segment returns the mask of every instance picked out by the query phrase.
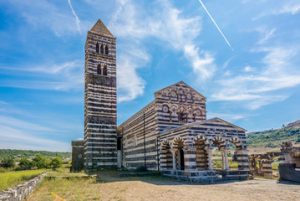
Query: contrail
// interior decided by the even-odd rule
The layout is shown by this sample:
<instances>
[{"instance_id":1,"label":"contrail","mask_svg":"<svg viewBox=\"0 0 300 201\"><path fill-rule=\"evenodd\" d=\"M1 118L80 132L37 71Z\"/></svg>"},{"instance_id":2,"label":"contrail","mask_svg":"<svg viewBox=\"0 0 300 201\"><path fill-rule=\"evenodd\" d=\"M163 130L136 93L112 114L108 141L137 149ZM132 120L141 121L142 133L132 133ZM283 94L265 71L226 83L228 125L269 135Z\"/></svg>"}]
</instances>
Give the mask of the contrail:
<instances>
[{"instance_id":1,"label":"contrail","mask_svg":"<svg viewBox=\"0 0 300 201\"><path fill-rule=\"evenodd\" d=\"M205 5L202 1L203 0L199 0L200 3L203 8L207 14L210 18L213 23L221 35L224 39L227 44L231 49L232 51L233 49L230 43L227 38L218 25L210 13Z\"/></svg>"},{"instance_id":2,"label":"contrail","mask_svg":"<svg viewBox=\"0 0 300 201\"><path fill-rule=\"evenodd\" d=\"M73 15L75 18L76 22L76 26L79 33L81 34L80 20L75 11L73 8L72 3L71 5L71 0L68 0L68 3Z\"/></svg>"}]
</instances>

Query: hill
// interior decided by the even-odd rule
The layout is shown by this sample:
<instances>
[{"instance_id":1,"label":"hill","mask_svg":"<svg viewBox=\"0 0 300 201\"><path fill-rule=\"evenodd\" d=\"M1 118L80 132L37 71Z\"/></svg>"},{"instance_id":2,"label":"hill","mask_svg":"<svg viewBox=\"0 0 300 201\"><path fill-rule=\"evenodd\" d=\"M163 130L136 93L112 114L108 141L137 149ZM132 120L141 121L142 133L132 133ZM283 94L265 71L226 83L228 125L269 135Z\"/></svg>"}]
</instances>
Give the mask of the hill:
<instances>
[{"instance_id":1,"label":"hill","mask_svg":"<svg viewBox=\"0 0 300 201\"><path fill-rule=\"evenodd\" d=\"M288 125L278 129L273 129L264 131L248 133L248 143L250 147L268 147L270 148L279 147L282 142L287 141L292 141L295 143L300 143L300 120L293 122L288 124Z\"/></svg>"},{"instance_id":2,"label":"hill","mask_svg":"<svg viewBox=\"0 0 300 201\"><path fill-rule=\"evenodd\" d=\"M5 149L4 149L0 149L0 160L4 158L10 157L17 158L31 158L38 154L39 154L43 156L52 157L59 156L63 158L71 158L71 153L69 152L56 152L42 151L24 150Z\"/></svg>"}]
</instances>

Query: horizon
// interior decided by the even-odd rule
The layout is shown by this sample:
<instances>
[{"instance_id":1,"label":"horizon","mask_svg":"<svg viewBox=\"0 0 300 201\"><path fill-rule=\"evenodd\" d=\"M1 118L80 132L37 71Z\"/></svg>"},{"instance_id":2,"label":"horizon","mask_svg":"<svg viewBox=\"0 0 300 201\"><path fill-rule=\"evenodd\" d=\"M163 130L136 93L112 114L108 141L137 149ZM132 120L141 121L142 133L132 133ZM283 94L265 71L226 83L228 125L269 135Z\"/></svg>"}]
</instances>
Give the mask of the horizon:
<instances>
[{"instance_id":1,"label":"horizon","mask_svg":"<svg viewBox=\"0 0 300 201\"><path fill-rule=\"evenodd\" d=\"M182 80L207 98L207 119L218 117L242 127L251 132L275 129L300 119L299 101L300 97L300 61L299 57L300 43L298 24L300 19L300 3L292 0L280 1L260 0L256 2L245 0L238 3L232 0L221 6L217 1L192 0L187 2L176 0L137 1L129 0L115 0L108 3L103 0L97 1L84 0L80 1L23 1L13 0L8 2L0 1L1 19L0 27L2 42L0 49L1 60L0 65L0 135L3 139L0 143L0 149L33 150L59 152L71 152L71 140L83 139L83 131L84 45L87 32L100 18L117 39L118 126L154 99L154 92Z\"/></svg>"}]
</instances>

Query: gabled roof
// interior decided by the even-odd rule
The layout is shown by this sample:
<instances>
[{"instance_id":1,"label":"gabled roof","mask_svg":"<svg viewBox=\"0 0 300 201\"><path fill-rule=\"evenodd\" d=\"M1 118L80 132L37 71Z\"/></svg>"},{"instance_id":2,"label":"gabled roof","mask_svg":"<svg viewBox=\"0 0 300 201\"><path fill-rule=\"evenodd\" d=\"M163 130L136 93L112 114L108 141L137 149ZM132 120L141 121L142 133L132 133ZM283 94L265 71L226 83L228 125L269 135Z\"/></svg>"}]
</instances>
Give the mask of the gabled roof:
<instances>
[{"instance_id":1,"label":"gabled roof","mask_svg":"<svg viewBox=\"0 0 300 201\"><path fill-rule=\"evenodd\" d=\"M240 129L244 131L246 131L246 130L229 122L217 117L213 118L212 118L204 121L204 125L205 123L220 124L230 126L234 128Z\"/></svg>"},{"instance_id":2,"label":"gabled roof","mask_svg":"<svg viewBox=\"0 0 300 201\"><path fill-rule=\"evenodd\" d=\"M167 130L161 134L164 134L172 132L183 129L186 129L198 127L209 127L214 124L215 124L216 127L230 127L233 129L240 130L246 132L246 130L242 128L224 120L216 117L211 119L199 121L184 124L178 127Z\"/></svg>"},{"instance_id":3,"label":"gabled roof","mask_svg":"<svg viewBox=\"0 0 300 201\"><path fill-rule=\"evenodd\" d=\"M112 37L114 37L107 27L105 26L103 22L99 19L96 23L91 29L90 31L95 33L101 35Z\"/></svg>"},{"instance_id":4,"label":"gabled roof","mask_svg":"<svg viewBox=\"0 0 300 201\"><path fill-rule=\"evenodd\" d=\"M162 91L167 89L170 88L174 87L175 86L184 86L191 89L196 93L205 99L206 99L206 97L196 90L187 84L183 81L180 81L176 83L168 86L162 89L159 89L161 90L155 92L155 94L162 92Z\"/></svg>"}]
</instances>

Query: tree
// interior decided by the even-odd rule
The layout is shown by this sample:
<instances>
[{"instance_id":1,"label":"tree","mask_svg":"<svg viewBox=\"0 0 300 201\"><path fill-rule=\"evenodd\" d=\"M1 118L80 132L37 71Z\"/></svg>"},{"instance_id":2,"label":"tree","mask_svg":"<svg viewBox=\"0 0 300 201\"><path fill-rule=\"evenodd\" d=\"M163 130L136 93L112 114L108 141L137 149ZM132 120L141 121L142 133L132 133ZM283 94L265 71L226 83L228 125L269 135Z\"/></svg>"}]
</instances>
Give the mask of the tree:
<instances>
[{"instance_id":1,"label":"tree","mask_svg":"<svg viewBox=\"0 0 300 201\"><path fill-rule=\"evenodd\" d=\"M5 168L13 168L15 166L15 162L13 158L11 157L7 157L9 158L4 158L1 162L1 166Z\"/></svg>"},{"instance_id":2,"label":"tree","mask_svg":"<svg viewBox=\"0 0 300 201\"><path fill-rule=\"evenodd\" d=\"M37 154L33 159L33 165L39 169L45 168L49 168L50 166L50 160L47 158L39 154Z\"/></svg>"},{"instance_id":3,"label":"tree","mask_svg":"<svg viewBox=\"0 0 300 201\"><path fill-rule=\"evenodd\" d=\"M62 166L62 159L60 157L56 157L52 159L50 163L50 167L54 170L55 170L60 167Z\"/></svg>"},{"instance_id":4,"label":"tree","mask_svg":"<svg viewBox=\"0 0 300 201\"><path fill-rule=\"evenodd\" d=\"M24 170L28 170L32 169L34 165L33 166L33 162L25 158L21 158L20 162L19 163L19 168L17 169Z\"/></svg>"}]
</instances>

